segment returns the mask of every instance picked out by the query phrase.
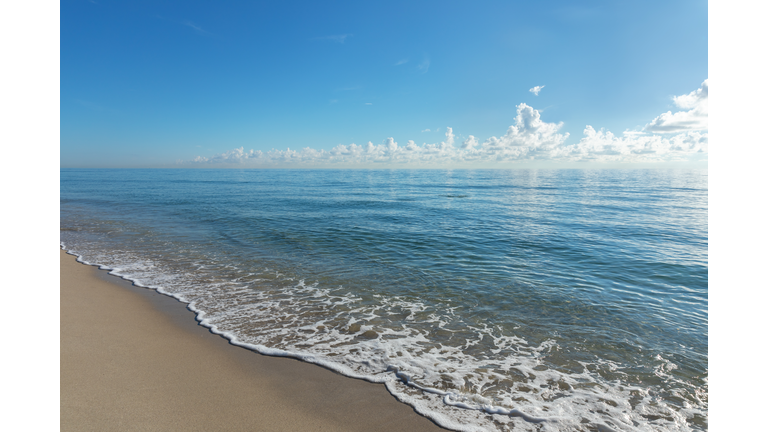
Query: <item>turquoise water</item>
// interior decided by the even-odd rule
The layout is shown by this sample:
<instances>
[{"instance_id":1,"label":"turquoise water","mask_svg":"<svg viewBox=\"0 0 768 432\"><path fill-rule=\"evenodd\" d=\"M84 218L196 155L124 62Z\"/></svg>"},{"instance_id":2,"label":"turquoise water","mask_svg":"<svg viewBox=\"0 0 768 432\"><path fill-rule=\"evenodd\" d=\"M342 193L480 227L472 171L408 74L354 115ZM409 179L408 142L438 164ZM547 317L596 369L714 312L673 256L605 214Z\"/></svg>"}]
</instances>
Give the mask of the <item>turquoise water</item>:
<instances>
[{"instance_id":1,"label":"turquoise water","mask_svg":"<svg viewBox=\"0 0 768 432\"><path fill-rule=\"evenodd\" d=\"M237 343L268 354L294 356L358 378L385 383L392 394L445 427L458 430L701 430L707 429L708 178L704 170L65 170L61 171L61 241L64 248L88 262L188 302L206 325Z\"/></svg>"}]
</instances>

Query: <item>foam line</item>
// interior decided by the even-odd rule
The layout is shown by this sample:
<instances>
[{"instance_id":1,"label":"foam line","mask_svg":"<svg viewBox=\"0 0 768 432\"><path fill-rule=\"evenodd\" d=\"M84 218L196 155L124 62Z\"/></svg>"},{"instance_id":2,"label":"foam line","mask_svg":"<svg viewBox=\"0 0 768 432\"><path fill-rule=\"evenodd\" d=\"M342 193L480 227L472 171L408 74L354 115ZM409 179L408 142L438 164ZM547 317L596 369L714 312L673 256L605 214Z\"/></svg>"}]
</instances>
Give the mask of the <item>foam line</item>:
<instances>
[{"instance_id":1,"label":"foam line","mask_svg":"<svg viewBox=\"0 0 768 432\"><path fill-rule=\"evenodd\" d=\"M256 352L263 355L291 358L320 366L351 378L359 379L374 383L390 384L394 382L398 382L422 392L442 396L442 401L445 405L466 410L479 411L494 415L500 415L520 418L529 423L535 424L546 423L559 423L558 419L533 417L517 409L510 409L489 405L471 405L460 400L467 398L458 394L420 385L414 382L411 376L394 365L389 365L386 369L391 375L373 376L360 374L341 364L328 361L309 354L303 354L241 341L235 334L221 329L206 318L206 312L197 308L195 301L189 301L182 296L166 291L162 286L154 285L145 285L136 280L119 273L116 269L103 265L86 261L83 256L67 249L65 243L60 241L60 247L68 254L75 256L78 262L105 270L111 275L119 277L139 287L155 290L159 293L173 298L185 304L190 311L194 312L196 321L212 333L223 337L228 340L230 344ZM442 414L427 410L410 400L396 393L387 384L387 389L396 399L411 406L420 414L430 419L442 427L459 431L470 431L481 430L474 427L467 427ZM593 424L599 432L619 432L603 424Z\"/></svg>"},{"instance_id":2,"label":"foam line","mask_svg":"<svg viewBox=\"0 0 768 432\"><path fill-rule=\"evenodd\" d=\"M412 381L410 376L400 370L395 366L389 365L386 371L391 371L406 385L422 391L439 395L444 396L443 401L446 405L471 410L483 411L492 414L496 414L505 415L513 417L519 417L530 423L541 423L553 420L541 418L532 417L516 409L507 409L500 407L488 405L477 407L458 401L454 400L458 396L453 392L446 392L438 389L426 387L417 384ZM606 432L615 432L607 428Z\"/></svg>"}]
</instances>

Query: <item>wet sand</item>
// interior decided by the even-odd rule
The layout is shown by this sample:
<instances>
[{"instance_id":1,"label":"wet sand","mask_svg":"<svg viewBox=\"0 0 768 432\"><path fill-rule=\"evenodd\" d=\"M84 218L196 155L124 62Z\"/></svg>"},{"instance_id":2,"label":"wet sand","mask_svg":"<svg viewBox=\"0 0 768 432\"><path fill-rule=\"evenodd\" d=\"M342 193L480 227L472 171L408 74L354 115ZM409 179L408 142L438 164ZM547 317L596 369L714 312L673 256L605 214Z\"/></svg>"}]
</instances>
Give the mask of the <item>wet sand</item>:
<instances>
[{"instance_id":1,"label":"wet sand","mask_svg":"<svg viewBox=\"0 0 768 432\"><path fill-rule=\"evenodd\" d=\"M227 340L198 325L193 314L180 302L152 290L136 287L95 267L77 263L75 257L60 251L60 337L61 431L150 430L166 431L170 430L347 431L444 431L391 396L383 386L345 377L318 366L291 359L266 356L229 344Z\"/></svg>"}]
</instances>

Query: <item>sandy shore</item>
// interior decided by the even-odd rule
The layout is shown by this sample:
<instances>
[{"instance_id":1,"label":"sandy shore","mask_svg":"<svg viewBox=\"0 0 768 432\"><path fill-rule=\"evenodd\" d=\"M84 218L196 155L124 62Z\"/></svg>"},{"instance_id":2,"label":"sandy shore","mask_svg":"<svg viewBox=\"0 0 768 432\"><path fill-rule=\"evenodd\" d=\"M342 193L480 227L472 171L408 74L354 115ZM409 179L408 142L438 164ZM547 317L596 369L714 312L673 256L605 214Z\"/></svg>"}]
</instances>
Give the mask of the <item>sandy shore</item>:
<instances>
[{"instance_id":1,"label":"sandy shore","mask_svg":"<svg viewBox=\"0 0 768 432\"><path fill-rule=\"evenodd\" d=\"M416 431L443 430L391 396L383 386L345 377L317 366L290 359L268 357L232 345L197 324L192 313L176 300L147 289L138 288L97 268L77 263L75 257L60 251L60 313L61 430L159 430L358 431Z\"/></svg>"}]
</instances>

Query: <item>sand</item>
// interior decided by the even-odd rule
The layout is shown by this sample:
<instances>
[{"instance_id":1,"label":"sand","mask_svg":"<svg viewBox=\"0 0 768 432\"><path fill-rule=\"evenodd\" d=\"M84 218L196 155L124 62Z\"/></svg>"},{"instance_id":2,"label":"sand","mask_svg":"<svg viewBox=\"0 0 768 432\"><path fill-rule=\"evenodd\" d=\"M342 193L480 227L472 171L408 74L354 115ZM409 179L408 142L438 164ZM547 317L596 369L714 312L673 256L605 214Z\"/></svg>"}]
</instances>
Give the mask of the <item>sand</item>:
<instances>
[{"instance_id":1,"label":"sand","mask_svg":"<svg viewBox=\"0 0 768 432\"><path fill-rule=\"evenodd\" d=\"M60 383L61 430L93 431L174 430L197 431L251 430L262 431L420 431L443 430L391 396L383 386L345 377L323 368L291 359L268 357L233 345L196 323L193 313L180 302L151 290L137 287L94 267L76 262L75 257L60 251L61 322Z\"/></svg>"}]
</instances>

